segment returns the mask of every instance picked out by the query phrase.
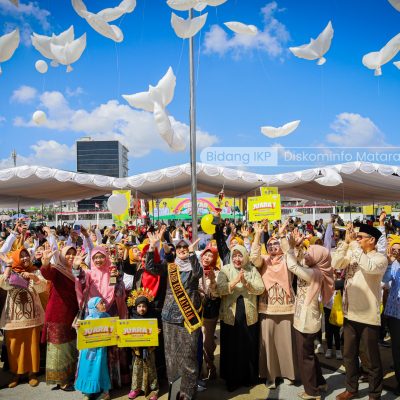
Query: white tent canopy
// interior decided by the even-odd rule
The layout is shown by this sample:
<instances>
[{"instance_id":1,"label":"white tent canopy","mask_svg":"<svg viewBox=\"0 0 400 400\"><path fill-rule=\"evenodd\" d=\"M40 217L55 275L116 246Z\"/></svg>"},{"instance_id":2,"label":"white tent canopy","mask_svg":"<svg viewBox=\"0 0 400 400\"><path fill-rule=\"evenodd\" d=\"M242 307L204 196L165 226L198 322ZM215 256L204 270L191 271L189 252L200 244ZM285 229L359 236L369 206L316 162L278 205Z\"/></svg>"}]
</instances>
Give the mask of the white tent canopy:
<instances>
[{"instance_id":1,"label":"white tent canopy","mask_svg":"<svg viewBox=\"0 0 400 400\"><path fill-rule=\"evenodd\" d=\"M226 196L243 197L259 194L258 188L262 186L278 186L280 194L288 196L313 200L325 200L366 204L398 201L400 197L400 175L400 167L359 162L355 162L273 175L266 175L233 169L197 163L197 171L198 191L217 194L223 186ZM184 164L124 178L114 178L98 175L83 174L36 166L24 166L0 170L0 207L15 207L19 200L20 206L65 200L77 200L110 193L117 189L129 189L140 198L153 199L178 196L190 192L190 164ZM325 168L332 168L341 174L344 183L333 187L322 186L316 182Z\"/></svg>"}]
</instances>

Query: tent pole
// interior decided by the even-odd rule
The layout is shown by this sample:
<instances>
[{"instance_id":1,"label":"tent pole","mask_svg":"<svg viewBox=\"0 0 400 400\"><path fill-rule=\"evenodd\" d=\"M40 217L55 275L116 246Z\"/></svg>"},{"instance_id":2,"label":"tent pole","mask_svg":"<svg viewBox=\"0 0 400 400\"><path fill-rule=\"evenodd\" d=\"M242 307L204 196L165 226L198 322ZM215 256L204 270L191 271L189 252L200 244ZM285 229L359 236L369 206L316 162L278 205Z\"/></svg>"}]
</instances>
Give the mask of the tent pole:
<instances>
[{"instance_id":1,"label":"tent pole","mask_svg":"<svg viewBox=\"0 0 400 400\"><path fill-rule=\"evenodd\" d=\"M135 223L135 227L137 227L138 213L139 207L138 205L137 190L135 192L135 200L136 214Z\"/></svg>"},{"instance_id":2,"label":"tent pole","mask_svg":"<svg viewBox=\"0 0 400 400\"><path fill-rule=\"evenodd\" d=\"M17 208L17 213L19 219L20 209L20 197L18 197Z\"/></svg>"},{"instance_id":3,"label":"tent pole","mask_svg":"<svg viewBox=\"0 0 400 400\"><path fill-rule=\"evenodd\" d=\"M350 222L352 218L351 209L351 200L349 200L349 206L350 218Z\"/></svg>"},{"instance_id":4,"label":"tent pole","mask_svg":"<svg viewBox=\"0 0 400 400\"><path fill-rule=\"evenodd\" d=\"M236 214L235 216L236 212L236 198L234 197L233 207L234 207L233 213L234 223L236 223Z\"/></svg>"},{"instance_id":5,"label":"tent pole","mask_svg":"<svg viewBox=\"0 0 400 400\"><path fill-rule=\"evenodd\" d=\"M197 186L196 163L196 119L195 90L194 67L194 41L192 36L189 40L189 52L190 96L190 154L191 176L191 190L192 212L192 239L194 242L197 238ZM189 19L193 19L193 9L189 9Z\"/></svg>"},{"instance_id":6,"label":"tent pole","mask_svg":"<svg viewBox=\"0 0 400 400\"><path fill-rule=\"evenodd\" d=\"M153 209L152 218L152 222L154 226L154 210L155 212L154 205L154 199L152 196L152 211Z\"/></svg>"}]
</instances>

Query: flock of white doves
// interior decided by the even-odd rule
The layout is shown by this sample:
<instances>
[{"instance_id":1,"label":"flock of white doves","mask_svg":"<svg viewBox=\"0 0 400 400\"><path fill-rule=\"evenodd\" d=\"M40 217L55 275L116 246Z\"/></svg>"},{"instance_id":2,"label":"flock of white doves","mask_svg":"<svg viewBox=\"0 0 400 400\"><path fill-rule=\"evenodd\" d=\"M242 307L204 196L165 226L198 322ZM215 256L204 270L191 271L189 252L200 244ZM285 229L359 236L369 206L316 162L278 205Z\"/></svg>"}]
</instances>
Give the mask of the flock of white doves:
<instances>
[{"instance_id":1,"label":"flock of white doves","mask_svg":"<svg viewBox=\"0 0 400 400\"><path fill-rule=\"evenodd\" d=\"M129 95L123 95L124 99L133 107L151 112L152 111L159 133L173 151L183 151L187 145L180 133L174 131L165 107L173 100L176 82L176 78L170 66L168 70L155 87L150 85L148 91ZM33 47L44 57L50 60L50 65L54 67L60 64L67 66L67 72L73 71L71 65L80 58L86 47L86 33L75 40L74 27L72 26L58 35L47 36L33 33L31 37ZM75 12L86 21L98 33L116 42L122 42L124 37L122 30L118 26L109 24L127 14L133 12L136 6L136 0L122 0L117 7L104 9L96 13L90 12L82 0L71 0ZM296 57L311 60L318 60L317 65L323 65L326 61L325 55L330 48L334 31L330 20L325 28L316 39L311 39L309 43L289 49ZM382 75L381 67L394 58L400 49L400 32L385 44L379 51L370 52L363 57L362 64L368 68L374 70L374 76ZM192 18L184 19L171 12L171 24L177 36L184 39L191 38L204 27L208 13ZM217 7L228 0L167 0L167 4L174 10L181 11L187 11L191 9L201 12L208 6ZM20 42L19 28L0 37L0 63L7 61L12 57ZM274 138L289 135L300 125L300 120L296 120L279 127L265 126L261 128L261 132L267 137ZM234 21L223 24L237 35L258 35L258 30L256 26ZM34 113L32 118L35 123L42 124L46 122L46 114L39 110ZM47 61L39 60L35 64L36 70L41 73L46 73L48 69ZM400 0L387 0L395 9L400 12ZM10 0L17 8L20 0ZM400 60L393 63L400 70Z\"/></svg>"}]
</instances>

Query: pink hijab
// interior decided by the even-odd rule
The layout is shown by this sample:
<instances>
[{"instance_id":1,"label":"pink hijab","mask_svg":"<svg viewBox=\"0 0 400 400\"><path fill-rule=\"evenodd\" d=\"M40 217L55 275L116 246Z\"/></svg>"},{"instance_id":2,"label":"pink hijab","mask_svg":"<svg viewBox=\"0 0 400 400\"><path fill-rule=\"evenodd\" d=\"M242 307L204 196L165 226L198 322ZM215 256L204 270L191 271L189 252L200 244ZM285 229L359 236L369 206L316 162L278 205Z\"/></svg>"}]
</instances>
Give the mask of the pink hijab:
<instances>
[{"instance_id":1,"label":"pink hijab","mask_svg":"<svg viewBox=\"0 0 400 400\"><path fill-rule=\"evenodd\" d=\"M118 314L121 319L127 318L127 308L125 302L125 292L123 289L123 293L120 297L115 295L116 290L116 286L110 286L109 282L111 274L111 268L112 264L106 249L100 246L96 246L91 253L91 259L90 270L85 270L86 280L86 287L85 291L89 290L88 298L99 297L105 301L106 305L106 309L108 312L115 300L118 310ZM106 257L104 265L99 269L95 264L93 258L98 252ZM77 291L79 304L81 304L84 297L81 286L80 284Z\"/></svg>"},{"instance_id":2,"label":"pink hijab","mask_svg":"<svg viewBox=\"0 0 400 400\"><path fill-rule=\"evenodd\" d=\"M333 269L331 265L331 258L330 251L324 247L319 245L311 245L308 249L306 255L307 263L314 271L310 285L306 296L305 305L309 305L316 294L321 291L322 300L324 305L330 301L334 292L334 276Z\"/></svg>"},{"instance_id":3,"label":"pink hijab","mask_svg":"<svg viewBox=\"0 0 400 400\"><path fill-rule=\"evenodd\" d=\"M291 294L291 284L289 278L289 274L281 247L278 252L273 255L263 256L264 262L263 266L260 272L266 289L267 291L273 286L277 283L281 287L282 287L289 297ZM278 241L278 238L273 237L268 240L267 244L272 241Z\"/></svg>"}]
</instances>

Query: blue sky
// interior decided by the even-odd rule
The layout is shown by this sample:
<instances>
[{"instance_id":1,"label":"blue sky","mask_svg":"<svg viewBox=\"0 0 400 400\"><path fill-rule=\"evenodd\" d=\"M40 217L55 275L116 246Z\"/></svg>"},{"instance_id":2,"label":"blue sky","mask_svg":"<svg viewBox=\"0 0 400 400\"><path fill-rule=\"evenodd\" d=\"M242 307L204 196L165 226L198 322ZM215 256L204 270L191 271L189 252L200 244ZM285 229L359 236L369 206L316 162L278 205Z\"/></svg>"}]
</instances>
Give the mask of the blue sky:
<instances>
[{"instance_id":1,"label":"blue sky","mask_svg":"<svg viewBox=\"0 0 400 400\"><path fill-rule=\"evenodd\" d=\"M400 85L400 71L390 62L382 67L383 75L379 77L361 64L363 54L378 50L400 31L400 14L385 0L322 1L318 0L229 0L217 8L207 7L208 16L206 25L195 38L196 53L198 149L207 146L279 146L283 148L302 146L399 146L398 117ZM188 65L188 41L177 38L170 24L171 10L164 0L138 0L134 12L117 21L124 33L124 41L118 44L100 35L75 13L69 1L44 0L35 2L22 0L19 10L7 0L0 0L0 35L19 27L22 33L20 46L10 60L2 64L3 73L0 77L0 168L11 166L10 152L15 148L18 154L17 164L43 165L72 170L76 168L75 140L85 136L100 139L119 138L130 150L130 175L187 162L190 150L178 153L170 151L157 132L152 114L132 109L120 95L146 91L149 84L155 85L171 65L177 77L175 96L168 108L174 127L188 137L189 109ZM70 73L66 73L64 66L52 68L43 76L33 68L36 61L43 58L29 43L30 32L49 35L66 30L70 25L74 25L76 38L87 32L87 48ZM325 65L317 66L315 61L298 59L288 51L288 47L307 43L324 29L330 19L335 32ZM279 126L296 119L302 120L299 128L289 136L271 140L260 133L260 127L264 125ZM261 33L246 43L222 25L227 21L237 21L256 25ZM85 0L88 9L97 12L102 8L116 6L120 1ZM40 109L46 112L49 121L44 125L38 126L30 122L33 112ZM271 174L277 170L264 167L256 171ZM187 13L176 13L183 17Z\"/></svg>"}]
</instances>

